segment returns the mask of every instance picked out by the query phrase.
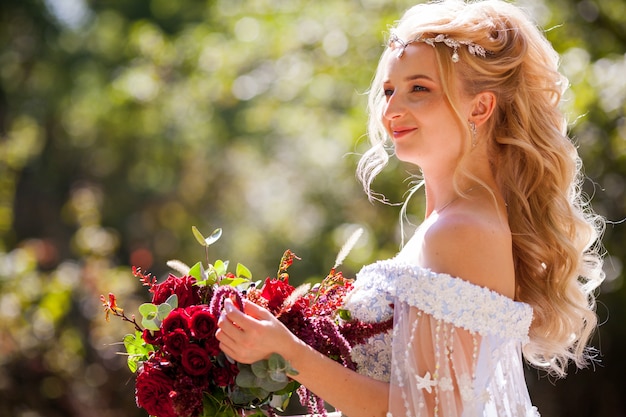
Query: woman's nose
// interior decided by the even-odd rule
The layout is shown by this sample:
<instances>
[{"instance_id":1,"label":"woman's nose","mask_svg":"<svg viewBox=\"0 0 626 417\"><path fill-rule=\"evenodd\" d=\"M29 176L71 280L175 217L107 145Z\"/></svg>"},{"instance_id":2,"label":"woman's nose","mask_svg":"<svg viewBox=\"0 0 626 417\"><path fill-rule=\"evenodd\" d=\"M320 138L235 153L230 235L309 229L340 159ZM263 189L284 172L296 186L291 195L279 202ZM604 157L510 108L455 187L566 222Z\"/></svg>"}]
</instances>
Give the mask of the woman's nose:
<instances>
[{"instance_id":1,"label":"woman's nose","mask_svg":"<svg viewBox=\"0 0 626 417\"><path fill-rule=\"evenodd\" d=\"M391 120L399 117L403 115L405 111L405 106L403 106L400 99L394 94L390 95L392 96L388 96L386 104L383 113L383 117L388 120Z\"/></svg>"}]
</instances>

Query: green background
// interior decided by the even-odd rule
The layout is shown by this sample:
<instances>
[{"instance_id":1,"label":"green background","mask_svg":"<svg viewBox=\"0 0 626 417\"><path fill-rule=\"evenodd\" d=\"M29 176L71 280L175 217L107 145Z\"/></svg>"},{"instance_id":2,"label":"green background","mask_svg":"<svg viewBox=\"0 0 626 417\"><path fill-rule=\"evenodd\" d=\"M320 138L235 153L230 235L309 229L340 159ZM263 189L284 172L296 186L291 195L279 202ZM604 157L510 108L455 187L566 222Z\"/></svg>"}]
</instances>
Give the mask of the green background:
<instances>
[{"instance_id":1,"label":"green background","mask_svg":"<svg viewBox=\"0 0 626 417\"><path fill-rule=\"evenodd\" d=\"M190 232L193 224L206 234L221 226L224 237L210 248L210 258L244 263L258 280L274 274L283 251L289 247L303 259L290 268L293 283L323 278L342 244L356 227L364 227L365 235L344 264L345 274L352 275L365 263L391 256L400 248L399 207L369 203L353 175L359 154L365 149L366 95L387 29L411 2L374 0L151 0L3 0L0 9L0 417L97 417L146 416L134 403L134 380L116 343L132 328L118 320L105 321L99 295L114 292L128 313L149 297L129 269L134 264L164 278L167 260L178 259L191 264L205 256ZM626 3L622 0L530 0L522 2L533 14L563 57L562 70L573 84L563 103L571 121L571 134L585 162L585 191L593 197L595 209L610 220L605 237L607 279L599 292L598 314L602 323L593 344L600 349L599 364L556 382L529 368L527 375L532 397L544 417L624 416L626 323L623 262L626 257L625 203L626 143ZM400 202L408 188L411 168L393 161L374 186L392 202ZM418 223L423 201L416 197L409 207L411 222Z\"/></svg>"}]
</instances>

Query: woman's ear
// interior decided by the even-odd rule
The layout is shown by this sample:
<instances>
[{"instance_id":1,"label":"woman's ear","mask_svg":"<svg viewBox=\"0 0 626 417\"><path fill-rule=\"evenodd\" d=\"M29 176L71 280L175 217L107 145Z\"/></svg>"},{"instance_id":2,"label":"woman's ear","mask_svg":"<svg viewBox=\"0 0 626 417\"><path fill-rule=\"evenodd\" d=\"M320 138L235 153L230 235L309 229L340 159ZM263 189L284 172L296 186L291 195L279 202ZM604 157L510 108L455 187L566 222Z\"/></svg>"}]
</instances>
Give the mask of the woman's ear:
<instances>
[{"instance_id":1,"label":"woman's ear","mask_svg":"<svg viewBox=\"0 0 626 417\"><path fill-rule=\"evenodd\" d=\"M477 94L474 99L472 109L471 116L469 120L475 123L476 126L479 126L486 122L493 113L495 109L496 103L496 98L493 93L488 91L484 91Z\"/></svg>"}]
</instances>

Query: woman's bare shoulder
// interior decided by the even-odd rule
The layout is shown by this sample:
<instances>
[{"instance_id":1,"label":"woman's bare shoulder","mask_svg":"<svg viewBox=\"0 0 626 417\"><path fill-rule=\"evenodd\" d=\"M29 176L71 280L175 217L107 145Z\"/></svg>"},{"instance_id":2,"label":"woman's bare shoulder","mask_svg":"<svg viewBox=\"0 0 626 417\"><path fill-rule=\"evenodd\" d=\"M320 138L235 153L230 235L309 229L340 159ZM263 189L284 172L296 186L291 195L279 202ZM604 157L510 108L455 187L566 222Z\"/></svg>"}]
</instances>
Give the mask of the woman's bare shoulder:
<instances>
[{"instance_id":1,"label":"woman's bare shoulder","mask_svg":"<svg viewBox=\"0 0 626 417\"><path fill-rule=\"evenodd\" d=\"M513 263L511 233L507 223L492 212L486 211L452 210L439 216L424 233L422 260L425 266L436 272L446 273L488 288L510 297L514 297L515 281L515 276Z\"/></svg>"}]
</instances>

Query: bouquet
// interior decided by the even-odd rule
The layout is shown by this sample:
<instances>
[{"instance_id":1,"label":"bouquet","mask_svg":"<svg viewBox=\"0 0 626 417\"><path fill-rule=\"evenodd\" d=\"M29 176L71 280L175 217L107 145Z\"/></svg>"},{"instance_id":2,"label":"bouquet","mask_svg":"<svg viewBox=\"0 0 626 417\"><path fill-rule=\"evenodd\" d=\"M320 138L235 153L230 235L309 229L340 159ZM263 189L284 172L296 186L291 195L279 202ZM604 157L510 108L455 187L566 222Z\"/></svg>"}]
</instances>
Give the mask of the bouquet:
<instances>
[{"instance_id":1,"label":"bouquet","mask_svg":"<svg viewBox=\"0 0 626 417\"><path fill-rule=\"evenodd\" d=\"M228 271L229 262L219 260L208 264L208 247L221 237L221 229L217 229L207 239L193 226L194 237L206 248L207 267L201 261L190 267L179 261L169 261L167 265L181 275L170 274L161 284L149 273L133 266L132 272L152 295L152 301L139 306L140 322L133 314L130 318L117 303L115 295L101 296L107 320L111 314L133 324L135 331L123 338L129 369L137 374L135 388L136 404L153 417L272 416L285 409L293 393L297 393L301 403L312 414L326 414L323 401L287 375L298 375L280 355L274 354L267 359L249 365L235 362L221 351L215 334L224 299L228 297L241 309L244 298L268 309L298 337L320 352L354 370L356 366L350 357L351 347L391 327L391 320L383 323L366 323L351 319L348 311L342 309L343 302L354 282L336 270L361 233L355 233L342 248L335 264L327 276L318 285L305 284L297 288L290 285L287 270L298 257L288 249L283 255L275 278L266 278L264 282L252 280L252 272L242 264L237 264L234 274Z\"/></svg>"}]
</instances>

